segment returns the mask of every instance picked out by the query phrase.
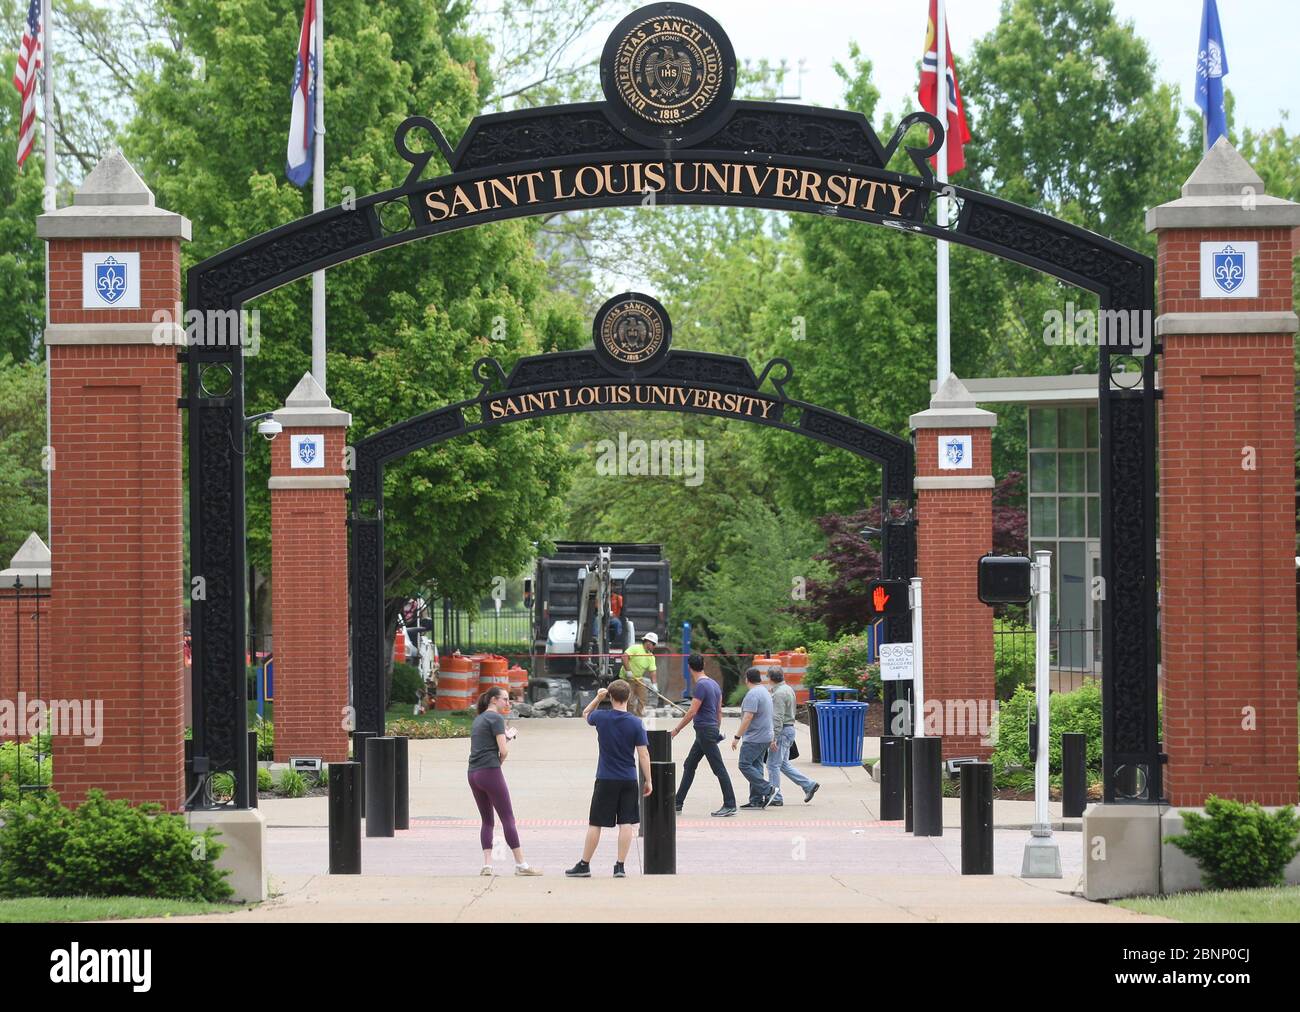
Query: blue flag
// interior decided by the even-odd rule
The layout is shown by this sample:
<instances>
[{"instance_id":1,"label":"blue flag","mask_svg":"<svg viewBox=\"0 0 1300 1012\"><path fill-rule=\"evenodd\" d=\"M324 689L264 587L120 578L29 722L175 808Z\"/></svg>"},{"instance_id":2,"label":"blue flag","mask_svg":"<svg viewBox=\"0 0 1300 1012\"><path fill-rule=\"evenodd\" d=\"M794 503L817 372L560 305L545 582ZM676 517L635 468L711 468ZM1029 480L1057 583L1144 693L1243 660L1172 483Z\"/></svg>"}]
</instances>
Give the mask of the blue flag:
<instances>
[{"instance_id":1,"label":"blue flag","mask_svg":"<svg viewBox=\"0 0 1300 1012\"><path fill-rule=\"evenodd\" d=\"M1213 146L1219 137L1227 134L1223 79L1229 72L1217 8L1216 0L1204 0L1197 64L1196 103L1203 112L1205 124L1205 144L1206 150Z\"/></svg>"}]
</instances>

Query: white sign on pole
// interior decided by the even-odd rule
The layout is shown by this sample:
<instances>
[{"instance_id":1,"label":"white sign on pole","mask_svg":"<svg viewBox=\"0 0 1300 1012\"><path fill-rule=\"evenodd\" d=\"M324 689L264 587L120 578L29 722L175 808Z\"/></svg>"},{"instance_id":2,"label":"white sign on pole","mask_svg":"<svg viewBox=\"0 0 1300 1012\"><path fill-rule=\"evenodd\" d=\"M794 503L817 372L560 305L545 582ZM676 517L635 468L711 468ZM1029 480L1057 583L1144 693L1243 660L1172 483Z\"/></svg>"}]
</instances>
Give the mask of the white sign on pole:
<instances>
[{"instance_id":1,"label":"white sign on pole","mask_svg":"<svg viewBox=\"0 0 1300 1012\"><path fill-rule=\"evenodd\" d=\"M913 643L882 644L879 653L881 677L882 681L912 680L913 676L913 660L914 656Z\"/></svg>"}]
</instances>

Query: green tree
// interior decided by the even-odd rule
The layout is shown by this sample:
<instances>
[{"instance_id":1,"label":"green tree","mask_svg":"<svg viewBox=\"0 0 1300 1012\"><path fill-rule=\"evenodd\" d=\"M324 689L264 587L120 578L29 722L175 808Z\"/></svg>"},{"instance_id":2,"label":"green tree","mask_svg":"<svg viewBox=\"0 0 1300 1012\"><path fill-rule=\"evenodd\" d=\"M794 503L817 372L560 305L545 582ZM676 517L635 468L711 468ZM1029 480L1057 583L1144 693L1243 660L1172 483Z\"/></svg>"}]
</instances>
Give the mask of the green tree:
<instances>
[{"instance_id":1,"label":"green tree","mask_svg":"<svg viewBox=\"0 0 1300 1012\"><path fill-rule=\"evenodd\" d=\"M0 355L0 568L6 568L9 560L32 531L46 537L47 475L42 466L42 454L45 443L45 369L42 363L26 361L16 363L6 355Z\"/></svg>"},{"instance_id":2,"label":"green tree","mask_svg":"<svg viewBox=\"0 0 1300 1012\"><path fill-rule=\"evenodd\" d=\"M336 406L353 413L352 441L406 418L477 393L470 367L483 354L505 359L578 343L583 328L571 304L550 293L522 223L506 223L468 230L354 261L328 272L328 389ZM201 5L169 0L162 5L185 45L158 53L158 72L136 88L139 113L126 133L126 153L157 190L157 201L194 221L194 241L185 248L185 267L239 240L309 212L310 194L291 185L283 174L292 62L302 9L295 0L219 0ZM430 589L469 605L497 574L512 575L547 534L569 471L560 424L516 425L421 452L388 469L385 490L387 592L391 625L401 598ZM491 90L488 46L465 28L466 4L447 2L334 0L326 43L327 201L398 186L409 168L393 149L393 130L407 114L428 114L452 139L462 132ZM276 409L309 366L310 282L305 279L257 300L262 341L245 362L248 412ZM268 459L254 444L248 456L250 550L259 569L269 569Z\"/></svg>"}]
</instances>

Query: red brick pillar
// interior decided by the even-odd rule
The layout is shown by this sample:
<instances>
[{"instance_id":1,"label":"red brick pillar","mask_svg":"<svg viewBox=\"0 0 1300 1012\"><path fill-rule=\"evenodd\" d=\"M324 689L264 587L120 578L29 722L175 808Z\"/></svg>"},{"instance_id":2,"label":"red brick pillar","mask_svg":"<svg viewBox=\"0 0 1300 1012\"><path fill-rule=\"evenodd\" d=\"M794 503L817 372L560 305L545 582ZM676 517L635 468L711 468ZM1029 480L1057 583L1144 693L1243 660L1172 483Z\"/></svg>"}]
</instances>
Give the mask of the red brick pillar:
<instances>
[{"instance_id":1,"label":"red brick pillar","mask_svg":"<svg viewBox=\"0 0 1300 1012\"><path fill-rule=\"evenodd\" d=\"M152 194L119 152L112 152L90 173L71 205L38 217L38 236L49 241L49 324L45 333L50 369L52 467L51 486L52 615L59 645L52 658L52 693L62 699L103 703L103 737L101 743L70 737L54 741L54 786L65 803L79 803L93 786L134 802L152 801L178 811L184 801L182 670L183 575L180 387L175 328L180 290L180 242L190 238L189 220L154 206Z\"/></svg>"},{"instance_id":2,"label":"red brick pillar","mask_svg":"<svg viewBox=\"0 0 1300 1012\"><path fill-rule=\"evenodd\" d=\"M0 572L0 741L29 738L26 703L38 700L46 704L50 698L52 629L50 611L50 551L36 533L32 533L13 557L9 568Z\"/></svg>"},{"instance_id":3,"label":"red brick pillar","mask_svg":"<svg viewBox=\"0 0 1300 1012\"><path fill-rule=\"evenodd\" d=\"M992 491L991 430L996 424L996 414L978 408L973 397L955 375L950 375L933 398L929 410L910 416L916 445L917 536L918 574L922 581L924 613L924 678L926 733L944 735L943 756L988 755L992 749L979 743L988 733L995 700L992 611L977 599L977 560L992 549Z\"/></svg>"},{"instance_id":4,"label":"red brick pillar","mask_svg":"<svg viewBox=\"0 0 1300 1012\"><path fill-rule=\"evenodd\" d=\"M1300 205L1266 196L1259 176L1223 138L1208 153L1183 188L1183 197L1149 211L1146 227L1158 234L1160 305L1157 333L1163 342L1160 441L1161 636L1164 748L1169 757L1165 785L1172 805L1201 805L1208 794L1275 805L1297 802L1294 514L1294 314L1292 230L1300 223Z\"/></svg>"},{"instance_id":5,"label":"red brick pillar","mask_svg":"<svg viewBox=\"0 0 1300 1012\"><path fill-rule=\"evenodd\" d=\"M286 763L291 756L319 757L329 762L347 760L348 744L344 713L348 703L347 488L345 453L350 414L335 409L310 374L306 373L275 418L285 427L271 447L272 589L273 620L275 761Z\"/></svg>"}]
</instances>

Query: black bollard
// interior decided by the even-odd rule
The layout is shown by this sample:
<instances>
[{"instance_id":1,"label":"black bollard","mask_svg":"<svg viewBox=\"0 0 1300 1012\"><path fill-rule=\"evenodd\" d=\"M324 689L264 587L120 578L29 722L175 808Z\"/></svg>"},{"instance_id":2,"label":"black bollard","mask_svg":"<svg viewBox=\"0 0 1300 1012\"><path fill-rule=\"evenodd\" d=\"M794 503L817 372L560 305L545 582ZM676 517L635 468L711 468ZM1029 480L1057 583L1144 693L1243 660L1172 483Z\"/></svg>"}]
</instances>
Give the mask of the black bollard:
<instances>
[{"instance_id":1,"label":"black bollard","mask_svg":"<svg viewBox=\"0 0 1300 1012\"><path fill-rule=\"evenodd\" d=\"M248 808L253 809L258 808L258 788L257 784L258 760L258 740L256 731L247 731L249 781L248 788Z\"/></svg>"},{"instance_id":2,"label":"black bollard","mask_svg":"<svg viewBox=\"0 0 1300 1012\"><path fill-rule=\"evenodd\" d=\"M361 874L361 818L360 797L361 765L356 762L329 763L329 874Z\"/></svg>"},{"instance_id":3,"label":"black bollard","mask_svg":"<svg viewBox=\"0 0 1300 1012\"><path fill-rule=\"evenodd\" d=\"M1063 816L1069 818L1081 817L1087 805L1086 735L1082 733L1063 733L1061 737L1062 759L1062 790Z\"/></svg>"},{"instance_id":4,"label":"black bollard","mask_svg":"<svg viewBox=\"0 0 1300 1012\"><path fill-rule=\"evenodd\" d=\"M904 784L906 739L901 736L883 736L880 740L880 817L882 821L899 821L904 818L905 792Z\"/></svg>"},{"instance_id":5,"label":"black bollard","mask_svg":"<svg viewBox=\"0 0 1300 1012\"><path fill-rule=\"evenodd\" d=\"M819 730L816 702L809 702L809 725L811 749L811 763L816 764L821 764Z\"/></svg>"},{"instance_id":6,"label":"black bollard","mask_svg":"<svg viewBox=\"0 0 1300 1012\"><path fill-rule=\"evenodd\" d=\"M666 730L647 730L648 750L651 763L672 761L672 737L670 732ZM638 762L638 789L641 793L640 808L640 823L638 829L638 836L642 838L646 837L646 824L648 820L648 802L644 795L644 782Z\"/></svg>"},{"instance_id":7,"label":"black bollard","mask_svg":"<svg viewBox=\"0 0 1300 1012\"><path fill-rule=\"evenodd\" d=\"M366 743L365 779L366 783L366 806L365 817L367 837L394 837L395 795L394 789L395 769L395 739L388 737L370 737Z\"/></svg>"},{"instance_id":8,"label":"black bollard","mask_svg":"<svg viewBox=\"0 0 1300 1012\"><path fill-rule=\"evenodd\" d=\"M913 830L914 808L913 758L912 745L913 739L910 735L903 737L903 774L904 806L904 831L910 834Z\"/></svg>"},{"instance_id":9,"label":"black bollard","mask_svg":"<svg viewBox=\"0 0 1300 1012\"><path fill-rule=\"evenodd\" d=\"M187 807L192 804L195 791L195 776L193 768L193 743L192 739L185 739L184 744L185 794Z\"/></svg>"},{"instance_id":10,"label":"black bollard","mask_svg":"<svg viewBox=\"0 0 1300 1012\"><path fill-rule=\"evenodd\" d=\"M395 748L395 775L394 779L395 809L394 826L396 830L410 830L409 801L409 739L403 736L394 738Z\"/></svg>"},{"instance_id":11,"label":"black bollard","mask_svg":"<svg viewBox=\"0 0 1300 1012\"><path fill-rule=\"evenodd\" d=\"M943 836L942 777L942 737L917 737L912 738L913 768L913 835L918 836Z\"/></svg>"},{"instance_id":12,"label":"black bollard","mask_svg":"<svg viewBox=\"0 0 1300 1012\"><path fill-rule=\"evenodd\" d=\"M993 790L992 767L991 763L977 762L962 765L960 774L961 794L961 871L963 875L992 875L993 869Z\"/></svg>"},{"instance_id":13,"label":"black bollard","mask_svg":"<svg viewBox=\"0 0 1300 1012\"><path fill-rule=\"evenodd\" d=\"M360 767L358 778L358 802L361 818L365 818L365 792L366 782L365 773L366 751L366 741L376 736L374 732L352 731L352 755L353 761L358 763Z\"/></svg>"},{"instance_id":14,"label":"black bollard","mask_svg":"<svg viewBox=\"0 0 1300 1012\"><path fill-rule=\"evenodd\" d=\"M676 768L673 762L651 762L652 795L644 801L643 809L646 815L644 851L644 867L646 875L670 875L676 873L675 816Z\"/></svg>"}]
</instances>

